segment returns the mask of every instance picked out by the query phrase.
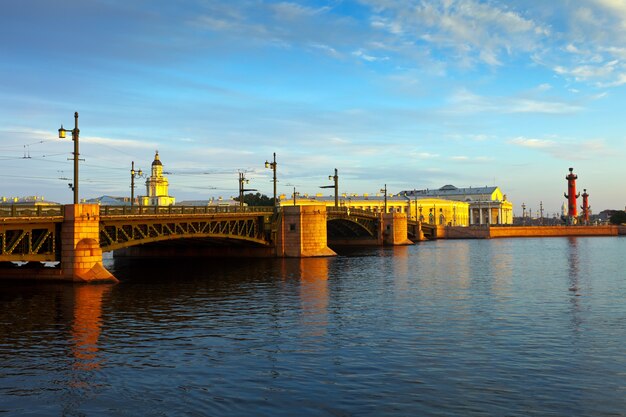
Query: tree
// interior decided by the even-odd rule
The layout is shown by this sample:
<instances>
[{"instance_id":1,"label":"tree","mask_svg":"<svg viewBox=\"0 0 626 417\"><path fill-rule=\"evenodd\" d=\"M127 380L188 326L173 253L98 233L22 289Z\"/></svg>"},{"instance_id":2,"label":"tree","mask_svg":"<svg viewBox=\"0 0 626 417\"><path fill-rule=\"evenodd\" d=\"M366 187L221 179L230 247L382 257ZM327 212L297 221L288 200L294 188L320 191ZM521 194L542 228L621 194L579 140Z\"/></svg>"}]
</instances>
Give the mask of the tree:
<instances>
[{"instance_id":1,"label":"tree","mask_svg":"<svg viewBox=\"0 0 626 417\"><path fill-rule=\"evenodd\" d=\"M273 207L273 198L271 198L258 192L254 194L250 193L244 195L244 202L249 206L266 206ZM235 197L234 200L239 202L239 197Z\"/></svg>"},{"instance_id":2,"label":"tree","mask_svg":"<svg viewBox=\"0 0 626 417\"><path fill-rule=\"evenodd\" d=\"M621 224L626 223L626 212L624 211L616 211L611 215L610 219L610 223L613 224Z\"/></svg>"}]
</instances>

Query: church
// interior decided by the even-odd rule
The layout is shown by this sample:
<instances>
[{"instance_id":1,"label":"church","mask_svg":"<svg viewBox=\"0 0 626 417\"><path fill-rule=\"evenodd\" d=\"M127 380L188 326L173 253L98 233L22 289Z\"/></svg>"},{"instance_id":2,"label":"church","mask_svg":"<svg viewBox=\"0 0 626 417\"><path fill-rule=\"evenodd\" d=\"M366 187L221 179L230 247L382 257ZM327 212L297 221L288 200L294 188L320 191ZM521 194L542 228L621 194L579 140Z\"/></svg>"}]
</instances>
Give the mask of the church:
<instances>
[{"instance_id":1,"label":"church","mask_svg":"<svg viewBox=\"0 0 626 417\"><path fill-rule=\"evenodd\" d=\"M168 195L168 179L163 174L163 166L157 150L151 166L151 175L146 181L146 188L147 196L139 196L139 203L143 206L167 206L175 204L175 198Z\"/></svg>"}]
</instances>

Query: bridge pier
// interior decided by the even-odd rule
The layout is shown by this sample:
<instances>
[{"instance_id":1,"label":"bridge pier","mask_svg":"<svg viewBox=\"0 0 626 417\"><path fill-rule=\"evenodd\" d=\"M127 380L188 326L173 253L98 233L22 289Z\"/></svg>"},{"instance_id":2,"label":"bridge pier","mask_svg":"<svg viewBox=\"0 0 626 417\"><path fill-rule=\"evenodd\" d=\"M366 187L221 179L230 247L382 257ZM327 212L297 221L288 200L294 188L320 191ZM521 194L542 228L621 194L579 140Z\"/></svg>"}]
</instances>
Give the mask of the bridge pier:
<instances>
[{"instance_id":1,"label":"bridge pier","mask_svg":"<svg viewBox=\"0 0 626 417\"><path fill-rule=\"evenodd\" d=\"M379 242L384 245L392 246L403 245L412 245L413 243L408 237L407 215L403 213L398 213L395 212L391 213L382 213L381 218L379 232Z\"/></svg>"},{"instance_id":2,"label":"bridge pier","mask_svg":"<svg viewBox=\"0 0 626 417\"><path fill-rule=\"evenodd\" d=\"M327 246L327 221L326 206L322 205L305 206L282 206L282 218L278 228L276 240L276 255L280 257L307 257L336 256L336 253Z\"/></svg>"},{"instance_id":3,"label":"bridge pier","mask_svg":"<svg viewBox=\"0 0 626 417\"><path fill-rule=\"evenodd\" d=\"M119 282L102 264L102 250L99 243L99 204L74 204L64 206L64 218L61 227L61 275L62 279L80 282L92 282L96 281Z\"/></svg>"}]
</instances>

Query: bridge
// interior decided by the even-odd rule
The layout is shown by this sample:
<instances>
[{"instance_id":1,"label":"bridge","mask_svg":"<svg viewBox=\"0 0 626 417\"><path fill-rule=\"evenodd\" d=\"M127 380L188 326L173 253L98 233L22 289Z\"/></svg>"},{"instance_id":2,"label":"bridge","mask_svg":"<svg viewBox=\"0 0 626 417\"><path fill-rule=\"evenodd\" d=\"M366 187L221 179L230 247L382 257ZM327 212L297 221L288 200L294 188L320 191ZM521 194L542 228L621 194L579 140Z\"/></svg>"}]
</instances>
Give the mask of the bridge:
<instances>
[{"instance_id":1,"label":"bridge","mask_svg":"<svg viewBox=\"0 0 626 417\"><path fill-rule=\"evenodd\" d=\"M131 207L88 204L76 204L63 206L0 206L0 267L0 278L12 278L29 277L78 281L117 281L102 264L102 253L108 251L135 256L140 255L159 256L180 255L180 251L203 256L215 252L225 254L224 250L215 246L230 247L229 254L235 256L269 256L292 257L327 256L336 255L327 245L355 244L390 245L408 244L406 215L398 213L378 214L364 211L344 208L327 208L321 205L280 207L275 213L273 207L227 207L143 206ZM166 244L174 241L183 241L188 244L182 249L173 249ZM41 262L57 262L57 268L43 268ZM27 264L17 268L16 262Z\"/></svg>"}]
</instances>

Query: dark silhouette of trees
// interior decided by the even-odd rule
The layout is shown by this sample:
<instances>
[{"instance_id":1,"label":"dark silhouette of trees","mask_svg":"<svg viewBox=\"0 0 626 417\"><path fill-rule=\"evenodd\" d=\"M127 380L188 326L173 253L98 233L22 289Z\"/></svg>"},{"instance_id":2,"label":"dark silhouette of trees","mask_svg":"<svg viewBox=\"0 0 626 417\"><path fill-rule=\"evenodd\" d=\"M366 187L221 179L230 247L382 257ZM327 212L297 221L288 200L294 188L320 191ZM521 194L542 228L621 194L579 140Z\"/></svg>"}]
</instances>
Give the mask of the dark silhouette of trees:
<instances>
[{"instance_id":1,"label":"dark silhouette of trees","mask_svg":"<svg viewBox=\"0 0 626 417\"><path fill-rule=\"evenodd\" d=\"M244 195L244 202L249 206L266 206L273 207L273 200L274 199L258 192L254 194L250 193ZM239 202L239 197L235 197L234 200Z\"/></svg>"},{"instance_id":2,"label":"dark silhouette of trees","mask_svg":"<svg viewBox=\"0 0 626 417\"><path fill-rule=\"evenodd\" d=\"M624 211L615 211L611 216L609 220L611 224L621 224L626 223L626 212Z\"/></svg>"}]
</instances>

